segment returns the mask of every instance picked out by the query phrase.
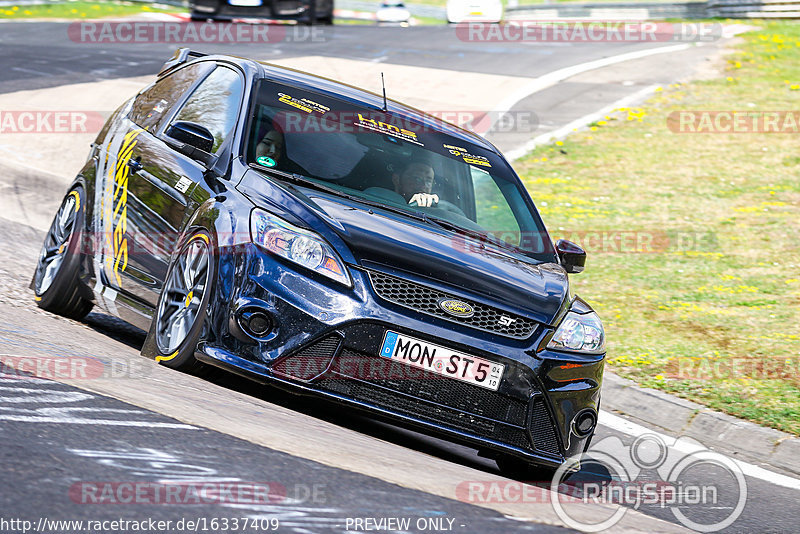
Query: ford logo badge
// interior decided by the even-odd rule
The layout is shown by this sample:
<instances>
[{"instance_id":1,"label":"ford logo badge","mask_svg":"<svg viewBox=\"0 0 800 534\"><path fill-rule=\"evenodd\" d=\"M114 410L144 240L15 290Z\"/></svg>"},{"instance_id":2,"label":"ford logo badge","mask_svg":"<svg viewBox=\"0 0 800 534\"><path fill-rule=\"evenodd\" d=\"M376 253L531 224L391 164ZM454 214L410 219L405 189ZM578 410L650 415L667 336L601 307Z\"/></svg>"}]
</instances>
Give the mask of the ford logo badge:
<instances>
[{"instance_id":1,"label":"ford logo badge","mask_svg":"<svg viewBox=\"0 0 800 534\"><path fill-rule=\"evenodd\" d=\"M473 316L474 310L470 304L459 300L451 299L442 299L438 302L438 306L448 314L458 317L467 318Z\"/></svg>"}]
</instances>

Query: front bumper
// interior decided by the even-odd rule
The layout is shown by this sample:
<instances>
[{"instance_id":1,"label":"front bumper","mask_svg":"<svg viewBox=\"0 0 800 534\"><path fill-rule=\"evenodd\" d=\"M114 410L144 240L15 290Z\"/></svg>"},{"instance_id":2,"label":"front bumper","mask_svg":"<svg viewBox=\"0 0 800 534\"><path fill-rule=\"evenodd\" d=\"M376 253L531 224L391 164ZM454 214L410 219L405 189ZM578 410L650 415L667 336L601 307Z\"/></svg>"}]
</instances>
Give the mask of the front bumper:
<instances>
[{"instance_id":1,"label":"front bumper","mask_svg":"<svg viewBox=\"0 0 800 534\"><path fill-rule=\"evenodd\" d=\"M367 411L395 422L485 450L515 455L536 463L557 467L568 457L583 452L592 434L579 436L572 426L579 412L598 411L604 356L571 355L543 349L554 328L539 324L528 339L513 339L404 308L382 299L374 292L366 269L349 266L354 286L349 289L285 263L249 244L220 252L219 278L214 291L213 334L198 346L197 358L257 380L287 387L296 392L314 394ZM415 368L378 356L387 329L506 365L504 375L497 392ZM241 314L255 309L269 314L273 328L261 338L253 338L240 323ZM435 287L466 299L465 292Z\"/></svg>"},{"instance_id":2,"label":"front bumper","mask_svg":"<svg viewBox=\"0 0 800 534\"><path fill-rule=\"evenodd\" d=\"M199 16L208 16L222 19L243 18L263 18L279 20L286 19L308 18L310 11L310 3L303 0L265 0L259 5L232 5L224 0L198 0L192 3L192 12Z\"/></svg>"}]
</instances>

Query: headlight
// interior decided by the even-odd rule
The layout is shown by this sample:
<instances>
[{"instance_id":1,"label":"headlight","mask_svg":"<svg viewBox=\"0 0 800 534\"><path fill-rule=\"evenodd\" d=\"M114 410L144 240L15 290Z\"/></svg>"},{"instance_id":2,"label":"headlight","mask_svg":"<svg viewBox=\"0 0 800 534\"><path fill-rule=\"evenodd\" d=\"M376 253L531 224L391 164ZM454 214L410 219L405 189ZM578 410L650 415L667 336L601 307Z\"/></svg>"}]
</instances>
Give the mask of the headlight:
<instances>
[{"instance_id":1,"label":"headlight","mask_svg":"<svg viewBox=\"0 0 800 534\"><path fill-rule=\"evenodd\" d=\"M579 314L569 311L562 321L548 345L547 349L564 350L589 353L603 353L605 349L605 339L603 326L598 316L593 312L585 314Z\"/></svg>"},{"instance_id":2,"label":"headlight","mask_svg":"<svg viewBox=\"0 0 800 534\"><path fill-rule=\"evenodd\" d=\"M350 287L351 283L343 262L329 244L317 234L297 227L275 216L255 208L251 215L251 237L253 242L279 256L325 276Z\"/></svg>"}]
</instances>

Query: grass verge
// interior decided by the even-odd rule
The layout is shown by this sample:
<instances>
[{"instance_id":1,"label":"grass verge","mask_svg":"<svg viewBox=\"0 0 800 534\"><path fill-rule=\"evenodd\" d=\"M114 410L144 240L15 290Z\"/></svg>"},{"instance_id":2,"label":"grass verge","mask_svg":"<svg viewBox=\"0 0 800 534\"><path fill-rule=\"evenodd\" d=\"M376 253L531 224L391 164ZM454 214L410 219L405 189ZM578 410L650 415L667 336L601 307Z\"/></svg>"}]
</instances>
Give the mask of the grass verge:
<instances>
[{"instance_id":1,"label":"grass verge","mask_svg":"<svg viewBox=\"0 0 800 534\"><path fill-rule=\"evenodd\" d=\"M562 237L582 243L588 251L587 271L572 278L576 291L593 305L606 323L609 369L642 385L673 393L727 413L794 434L800 434L800 156L800 125L780 120L785 133L673 133L679 123L667 121L688 110L733 110L749 112L792 110L800 118L800 24L789 22L762 22L759 30L745 34L734 55L728 57L727 71L720 79L664 88L642 108L622 110L559 143L537 149L515 165L537 203L554 239Z\"/></svg>"},{"instance_id":2,"label":"grass verge","mask_svg":"<svg viewBox=\"0 0 800 534\"><path fill-rule=\"evenodd\" d=\"M102 1L104 2L72 1L33 5L25 5L0 7L0 19L86 19L109 17L126 16L144 13L167 13L187 11L177 7L161 7L140 3Z\"/></svg>"}]
</instances>

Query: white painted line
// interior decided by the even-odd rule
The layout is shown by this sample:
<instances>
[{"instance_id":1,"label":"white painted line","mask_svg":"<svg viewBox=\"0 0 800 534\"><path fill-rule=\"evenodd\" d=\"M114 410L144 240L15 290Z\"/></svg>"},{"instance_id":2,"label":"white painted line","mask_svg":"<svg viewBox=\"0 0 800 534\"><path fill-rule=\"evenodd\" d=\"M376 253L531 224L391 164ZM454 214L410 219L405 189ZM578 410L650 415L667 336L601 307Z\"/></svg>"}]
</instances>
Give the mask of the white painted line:
<instances>
[{"instance_id":1,"label":"white painted line","mask_svg":"<svg viewBox=\"0 0 800 534\"><path fill-rule=\"evenodd\" d=\"M18 415L6 415L0 414L0 421L6 421L32 423L63 424L73 424L114 426L133 427L156 428L183 429L198 429L198 427L183 424L142 421L129 421L82 418L67 418L38 416Z\"/></svg>"},{"instance_id":2,"label":"white painted line","mask_svg":"<svg viewBox=\"0 0 800 534\"><path fill-rule=\"evenodd\" d=\"M597 111L574 120L558 129L537 136L520 147L507 152L505 154L506 159L511 162L522 157L537 146L551 142L558 139L565 138L576 129L581 128L605 116L622 107L626 107L633 103L643 99L650 94L654 92L658 85L651 85L620 99Z\"/></svg>"},{"instance_id":3,"label":"white painted line","mask_svg":"<svg viewBox=\"0 0 800 534\"><path fill-rule=\"evenodd\" d=\"M599 424L616 431L632 436L638 436L644 434L656 435L667 443L674 441L674 437L663 434L606 411L601 411L599 417ZM755 465L747 463L737 459L733 459L746 476L759 479L769 483L791 489L800 490L800 480L788 476L773 472ZM673 449L688 454L707 449L694 443L678 441Z\"/></svg>"},{"instance_id":4,"label":"white painted line","mask_svg":"<svg viewBox=\"0 0 800 534\"><path fill-rule=\"evenodd\" d=\"M620 54L599 59L575 65L547 73L533 80L504 99L496 106L495 111L506 112L513 108L517 103L532 94L554 85L559 82L576 75L592 70L618 63L659 54L682 51L694 45L688 42L683 44L653 48Z\"/></svg>"}]
</instances>

